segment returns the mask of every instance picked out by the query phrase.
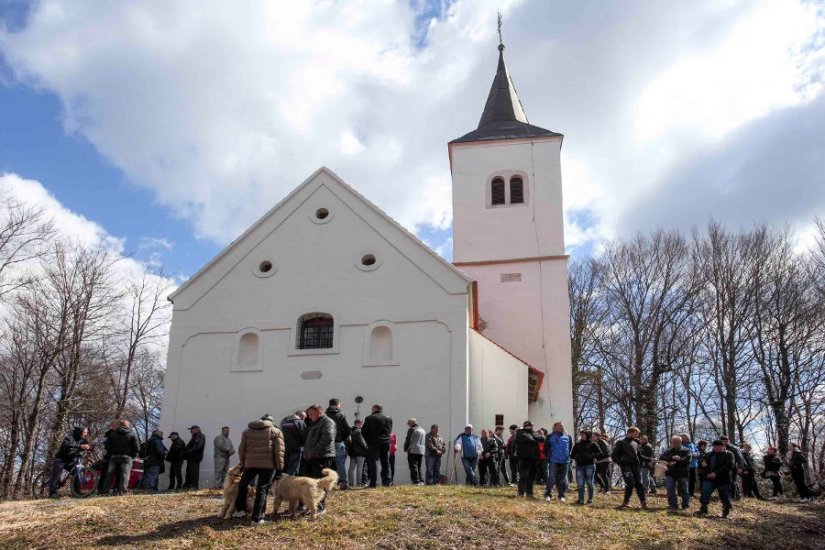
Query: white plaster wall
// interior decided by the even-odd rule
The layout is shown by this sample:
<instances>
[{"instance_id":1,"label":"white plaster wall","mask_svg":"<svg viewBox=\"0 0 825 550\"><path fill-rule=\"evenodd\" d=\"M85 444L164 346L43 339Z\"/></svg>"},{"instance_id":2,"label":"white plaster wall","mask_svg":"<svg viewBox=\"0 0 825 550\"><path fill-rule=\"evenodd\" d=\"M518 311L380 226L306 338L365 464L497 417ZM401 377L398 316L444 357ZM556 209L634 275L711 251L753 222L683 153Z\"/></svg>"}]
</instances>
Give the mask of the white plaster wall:
<instances>
[{"instance_id":1,"label":"white plaster wall","mask_svg":"<svg viewBox=\"0 0 825 550\"><path fill-rule=\"evenodd\" d=\"M468 329L466 281L428 254L323 174L317 183L304 188L290 200L289 213L277 212L233 247L194 282L175 297L166 386L161 427L167 434L175 429L188 439L185 429L193 423L199 424L207 437L207 447L201 469L201 485L212 482L212 440L222 425L229 425L236 445L247 422L267 412L278 418L317 401L325 405L330 397L341 398L350 421L354 420L356 394L363 397L362 419L373 402L381 402L392 418L401 447L406 433L406 420L413 415L425 426L438 422L446 436L461 430L468 414L467 333ZM334 352L294 353L295 328L299 315L317 311L333 314L336 326ZM392 321L397 338L393 341L396 366L365 366L365 343L370 325L382 320ZM261 343L259 371L233 372L234 350L244 329L257 329ZM373 271L362 271L356 265L365 252L375 253L381 265ZM278 269L272 276L261 278L252 273L262 260L272 261ZM396 482L409 480L405 453L398 451ZM329 223L313 223L311 216L322 205L332 213ZM320 372L320 379L301 379L305 372Z\"/></svg>"},{"instance_id":2,"label":"white plaster wall","mask_svg":"<svg viewBox=\"0 0 825 550\"><path fill-rule=\"evenodd\" d=\"M469 334L470 352L470 422L474 425L476 433L480 433L481 429L495 429L495 414L503 414L505 427L513 423L520 424L527 419L528 387L528 367L523 363L477 332L471 330Z\"/></svg>"},{"instance_id":3,"label":"white plaster wall","mask_svg":"<svg viewBox=\"0 0 825 550\"><path fill-rule=\"evenodd\" d=\"M534 367L546 373L538 401L531 404L529 413L532 421L546 426L557 420L572 424L572 375L570 359L569 322L569 305L567 291L566 258L550 260L473 266L466 266L462 269L478 282L479 315L486 325L483 334ZM521 282L501 282L501 274L521 274Z\"/></svg>"},{"instance_id":4,"label":"white plaster wall","mask_svg":"<svg viewBox=\"0 0 825 550\"><path fill-rule=\"evenodd\" d=\"M511 259L564 254L562 193L560 163L561 138L553 137L529 141L521 140L451 144L450 149L452 175L453 209L453 262ZM503 170L524 172L526 177L528 204L487 208L487 187L492 176Z\"/></svg>"}]
</instances>

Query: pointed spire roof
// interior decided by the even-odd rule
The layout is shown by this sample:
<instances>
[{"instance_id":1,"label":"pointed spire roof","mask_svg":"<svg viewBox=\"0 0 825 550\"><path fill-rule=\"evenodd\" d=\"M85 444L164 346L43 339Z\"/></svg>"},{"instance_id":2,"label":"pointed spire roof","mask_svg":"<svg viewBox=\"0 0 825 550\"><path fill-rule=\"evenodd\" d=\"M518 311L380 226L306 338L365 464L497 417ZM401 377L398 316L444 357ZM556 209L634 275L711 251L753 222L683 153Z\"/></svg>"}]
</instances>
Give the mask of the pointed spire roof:
<instances>
[{"instance_id":1,"label":"pointed spire roof","mask_svg":"<svg viewBox=\"0 0 825 550\"><path fill-rule=\"evenodd\" d=\"M508 139L548 136L562 136L557 133L529 124L522 105L509 74L503 56L504 46L501 42L498 47L499 52L498 67L477 129L451 142L452 143Z\"/></svg>"}]
</instances>

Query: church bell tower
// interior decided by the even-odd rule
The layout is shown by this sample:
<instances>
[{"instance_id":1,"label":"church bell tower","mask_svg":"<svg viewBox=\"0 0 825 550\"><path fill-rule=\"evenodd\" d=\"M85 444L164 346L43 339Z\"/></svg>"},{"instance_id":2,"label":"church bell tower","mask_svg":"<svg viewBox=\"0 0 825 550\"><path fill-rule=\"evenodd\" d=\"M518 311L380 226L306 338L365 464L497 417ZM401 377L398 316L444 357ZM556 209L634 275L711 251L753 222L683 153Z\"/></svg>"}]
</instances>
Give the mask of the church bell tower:
<instances>
[{"instance_id":1,"label":"church bell tower","mask_svg":"<svg viewBox=\"0 0 825 550\"><path fill-rule=\"evenodd\" d=\"M569 331L569 305L567 283L567 257L564 246L560 153L563 135L529 124L504 61L504 45L500 43L497 70L477 128L448 144L452 178L453 214L453 263L477 282L478 328L483 334L531 366L529 416L538 425L550 427L552 422L563 421L569 430L573 430L571 353Z\"/></svg>"}]
</instances>

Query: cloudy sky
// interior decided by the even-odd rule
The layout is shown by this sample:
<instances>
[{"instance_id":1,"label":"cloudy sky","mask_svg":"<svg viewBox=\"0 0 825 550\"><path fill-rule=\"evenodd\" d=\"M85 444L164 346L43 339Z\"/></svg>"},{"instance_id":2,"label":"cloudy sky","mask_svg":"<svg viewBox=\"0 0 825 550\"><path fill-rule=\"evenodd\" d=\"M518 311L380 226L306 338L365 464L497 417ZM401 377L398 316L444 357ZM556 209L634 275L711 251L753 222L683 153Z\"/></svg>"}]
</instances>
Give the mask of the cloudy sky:
<instances>
[{"instance_id":1,"label":"cloudy sky","mask_svg":"<svg viewBox=\"0 0 825 550\"><path fill-rule=\"evenodd\" d=\"M790 224L804 238L815 215L825 215L825 1L758 0L578 2L445 0L270 2L25 2L0 0L0 173L3 184L61 214L65 230L93 231L122 243L123 251L160 262L181 278L190 275L318 167L325 164L449 259L450 255L450 179L446 142L476 128L497 62L496 10L503 12L507 63L530 122L565 135L562 157L568 247L573 254L589 253L604 239L643 229L703 224L712 217L739 228L761 221Z\"/></svg>"}]
</instances>

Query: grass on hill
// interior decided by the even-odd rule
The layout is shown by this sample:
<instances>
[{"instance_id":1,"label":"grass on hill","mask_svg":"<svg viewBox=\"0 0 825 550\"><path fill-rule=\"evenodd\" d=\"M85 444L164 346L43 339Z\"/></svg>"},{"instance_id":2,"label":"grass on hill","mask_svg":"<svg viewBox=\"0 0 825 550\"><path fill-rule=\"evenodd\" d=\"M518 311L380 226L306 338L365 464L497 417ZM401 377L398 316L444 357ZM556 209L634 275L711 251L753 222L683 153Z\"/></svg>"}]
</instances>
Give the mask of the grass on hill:
<instances>
[{"instance_id":1,"label":"grass on hill","mask_svg":"<svg viewBox=\"0 0 825 550\"><path fill-rule=\"evenodd\" d=\"M253 527L243 520L222 520L217 517L223 501L217 491L102 498L7 502L0 504L0 548L161 548L166 549L205 548L485 548L573 548L577 550L592 548L700 548L825 549L825 502L804 504L750 501L737 502L730 520L719 519L719 502L711 503L712 516L701 520L688 513L668 514L664 497L650 497L651 511L615 509L620 502L619 495L597 496L595 505L582 507L569 503L516 499L513 488L485 489L456 486L422 487L403 486L386 489L335 491L328 499L328 512L316 521L284 519Z\"/></svg>"}]
</instances>

